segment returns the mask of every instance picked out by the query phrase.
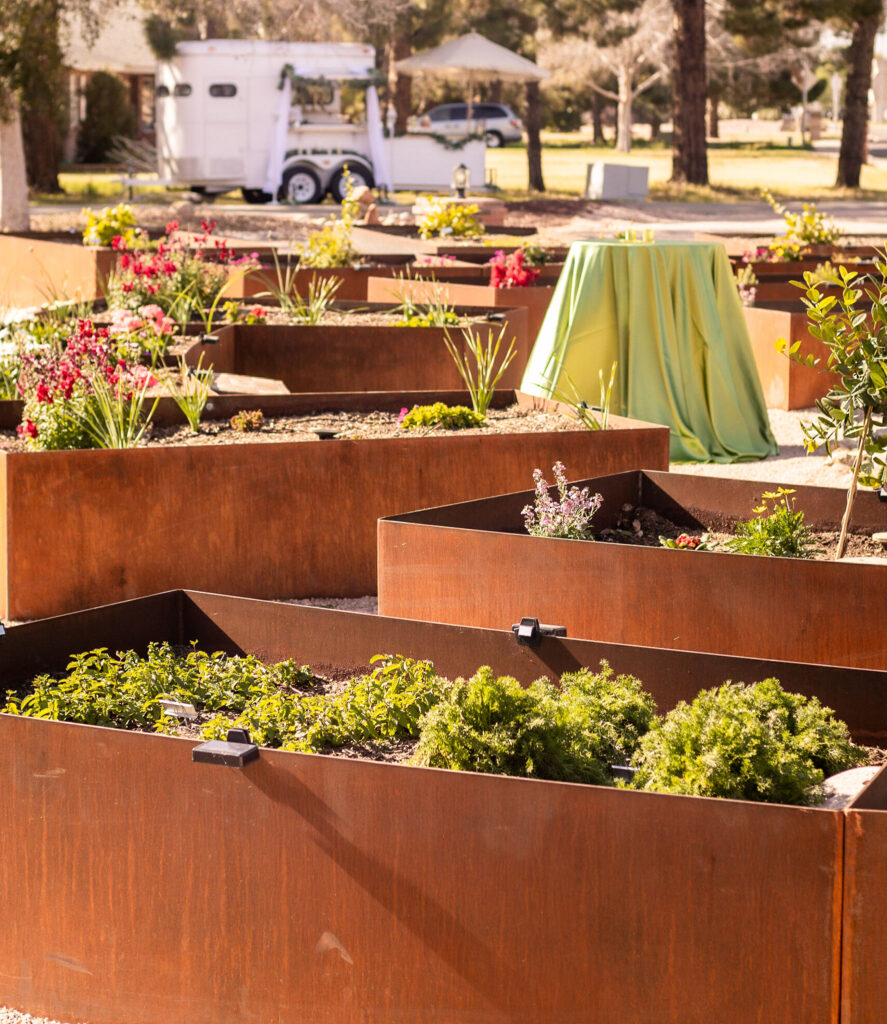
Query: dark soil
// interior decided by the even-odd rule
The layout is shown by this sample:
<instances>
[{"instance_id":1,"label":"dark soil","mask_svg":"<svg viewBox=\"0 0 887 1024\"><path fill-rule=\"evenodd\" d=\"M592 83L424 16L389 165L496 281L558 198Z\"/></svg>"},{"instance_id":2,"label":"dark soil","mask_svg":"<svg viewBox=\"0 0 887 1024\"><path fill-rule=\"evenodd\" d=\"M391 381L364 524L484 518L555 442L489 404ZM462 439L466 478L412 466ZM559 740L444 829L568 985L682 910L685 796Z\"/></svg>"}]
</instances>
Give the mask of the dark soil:
<instances>
[{"instance_id":1,"label":"dark soil","mask_svg":"<svg viewBox=\"0 0 887 1024\"><path fill-rule=\"evenodd\" d=\"M708 529L676 524L653 509L629 505L623 505L614 527L602 529L596 538L606 542L656 547L660 546L660 536L673 540L683 534L699 536L706 532L708 536L707 550L719 550L734 536L726 522L716 524L721 529ZM851 533L848 538L844 557L887 557L887 550L869 536ZM813 531L813 536L821 551L812 557L818 560L833 560L836 552L839 535L837 531Z\"/></svg>"}]
</instances>

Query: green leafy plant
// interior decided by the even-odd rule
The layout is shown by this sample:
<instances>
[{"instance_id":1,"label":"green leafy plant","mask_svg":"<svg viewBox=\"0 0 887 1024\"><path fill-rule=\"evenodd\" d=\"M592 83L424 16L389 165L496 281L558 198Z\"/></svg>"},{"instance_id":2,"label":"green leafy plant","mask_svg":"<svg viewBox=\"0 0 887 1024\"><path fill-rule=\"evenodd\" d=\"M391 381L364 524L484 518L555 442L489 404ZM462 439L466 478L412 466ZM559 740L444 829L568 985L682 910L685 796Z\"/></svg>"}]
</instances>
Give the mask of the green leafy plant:
<instances>
[{"instance_id":1,"label":"green leafy plant","mask_svg":"<svg viewBox=\"0 0 887 1024\"><path fill-rule=\"evenodd\" d=\"M144 435L159 399L155 398L152 407L145 413L145 407L151 382L150 376L146 376L140 385L119 376L116 382L109 382L102 374L96 374L91 381L91 393L83 403L68 403L67 414L73 422L92 442L91 446L102 449L124 449L136 447Z\"/></svg>"},{"instance_id":2,"label":"green leafy plant","mask_svg":"<svg viewBox=\"0 0 887 1024\"><path fill-rule=\"evenodd\" d=\"M448 430L455 430L483 426L485 421L485 417L464 406L448 406L442 402L438 402L431 405L415 406L403 415L400 421L400 426L407 430L438 426Z\"/></svg>"},{"instance_id":3,"label":"green leafy plant","mask_svg":"<svg viewBox=\"0 0 887 1024\"><path fill-rule=\"evenodd\" d=\"M803 511L795 510L795 499L790 497L796 490L779 487L775 492L763 492L760 505L752 509L758 515L750 520L736 524L734 537L726 542L726 547L735 553L780 557L809 558L817 553L816 541L809 527L805 525Z\"/></svg>"},{"instance_id":4,"label":"green leafy plant","mask_svg":"<svg viewBox=\"0 0 887 1024\"><path fill-rule=\"evenodd\" d=\"M441 198L427 197L429 206L428 212L418 221L419 236L426 240L435 237L475 237L484 233L484 228L476 216L479 211L477 204L453 203Z\"/></svg>"},{"instance_id":5,"label":"green leafy plant","mask_svg":"<svg viewBox=\"0 0 887 1024\"><path fill-rule=\"evenodd\" d=\"M809 271L811 283L818 285L840 285L839 269L829 261L825 261L816 266L813 271Z\"/></svg>"},{"instance_id":6,"label":"green leafy plant","mask_svg":"<svg viewBox=\"0 0 887 1024\"><path fill-rule=\"evenodd\" d=\"M419 745L415 757L417 763L434 767L599 784L612 784L611 764L622 763L633 753L640 737L649 728L656 711L651 697L643 693L638 680L625 676L616 677L605 664L599 674L586 670L564 676L560 690L542 679L525 688L510 677L498 677L486 666L468 680L460 679L447 689L438 704L422 719Z\"/></svg>"},{"instance_id":7,"label":"green leafy plant","mask_svg":"<svg viewBox=\"0 0 887 1024\"><path fill-rule=\"evenodd\" d=\"M500 358L499 352L509 325L505 324L500 329L495 339L491 330L486 335L486 340L474 327L463 328L462 333L467 354L462 351L447 332L444 341L468 389L474 411L484 418L495 393L496 386L516 354L514 337L509 343L508 348Z\"/></svg>"},{"instance_id":8,"label":"green leafy plant","mask_svg":"<svg viewBox=\"0 0 887 1024\"><path fill-rule=\"evenodd\" d=\"M850 743L847 727L816 699L786 692L775 678L747 686L728 682L718 688L702 691L692 703L681 702L643 736L633 762L636 768L635 787L655 791L805 805L817 801L816 789L827 776L862 763L866 753Z\"/></svg>"},{"instance_id":9,"label":"green leafy plant","mask_svg":"<svg viewBox=\"0 0 887 1024\"><path fill-rule=\"evenodd\" d=\"M122 238L128 249L138 243L140 235L133 206L121 203L114 207L107 207L100 211L83 210L86 220L86 227L83 233L83 245L110 247L115 238Z\"/></svg>"},{"instance_id":10,"label":"green leafy plant","mask_svg":"<svg viewBox=\"0 0 887 1024\"><path fill-rule=\"evenodd\" d=\"M418 327L443 327L459 325L462 321L453 308L443 297L443 287L437 286L425 302L416 302L403 287L397 294L399 301L396 311L400 313L401 319L397 321L397 326Z\"/></svg>"},{"instance_id":11,"label":"green leafy plant","mask_svg":"<svg viewBox=\"0 0 887 1024\"><path fill-rule=\"evenodd\" d=\"M569 415L589 430L604 430L608 427L613 391L618 365L616 360L611 365L609 379L605 385L603 370L598 371L600 390L599 406L595 408L591 407L579 391L573 379L569 374L565 374L567 384L565 390L549 380L543 381L541 386L547 391L550 397L568 407Z\"/></svg>"},{"instance_id":12,"label":"green leafy plant","mask_svg":"<svg viewBox=\"0 0 887 1024\"><path fill-rule=\"evenodd\" d=\"M265 419L262 410L241 410L235 413L229 421L231 428L239 432L253 432L261 430L265 423Z\"/></svg>"},{"instance_id":13,"label":"green leafy plant","mask_svg":"<svg viewBox=\"0 0 887 1024\"><path fill-rule=\"evenodd\" d=\"M185 417L191 429L195 434L199 432L199 424L212 388L214 377L211 367L203 369L203 353L201 353L197 367L193 368L182 359L178 360L177 372L172 372L168 369L155 371L169 394Z\"/></svg>"},{"instance_id":14,"label":"green leafy plant","mask_svg":"<svg viewBox=\"0 0 887 1024\"><path fill-rule=\"evenodd\" d=\"M815 401L820 414L812 423L803 425L807 450L812 452L823 445L828 452L840 438L856 439L857 450L835 559L843 558L857 485L879 488L887 481L887 433L875 430L875 426L887 427L887 255L881 253L876 263L877 275L860 275L844 266L838 268L841 281L841 295L824 295L807 272L799 286L805 290L804 304L807 310L810 334L827 348L828 354L822 369L838 376L825 397ZM776 348L798 363L810 367L819 365L821 360L800 354L798 342L791 344L783 337L776 342Z\"/></svg>"}]
</instances>

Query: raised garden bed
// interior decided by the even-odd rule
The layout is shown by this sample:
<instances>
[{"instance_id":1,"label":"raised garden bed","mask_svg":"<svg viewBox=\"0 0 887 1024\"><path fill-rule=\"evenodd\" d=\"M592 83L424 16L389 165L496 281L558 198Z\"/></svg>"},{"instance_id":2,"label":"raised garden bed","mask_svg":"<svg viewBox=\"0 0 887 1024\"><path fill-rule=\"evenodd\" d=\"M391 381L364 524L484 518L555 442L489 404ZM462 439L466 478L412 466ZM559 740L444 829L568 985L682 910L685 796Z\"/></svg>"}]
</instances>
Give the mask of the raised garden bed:
<instances>
[{"instance_id":1,"label":"raised garden bed","mask_svg":"<svg viewBox=\"0 0 887 1024\"><path fill-rule=\"evenodd\" d=\"M489 269L486 267L486 283L466 283L459 273L450 274L446 271L434 271L434 280L394 280L375 277L369 279L367 293L368 301L381 302L399 301L402 296L417 302L425 302L438 297L445 302L458 306L505 308L526 307L528 315L529 342L534 343L554 292L557 276L561 270L559 266L540 276L540 283L526 287L493 288L489 284Z\"/></svg>"},{"instance_id":2,"label":"raised garden bed","mask_svg":"<svg viewBox=\"0 0 887 1024\"><path fill-rule=\"evenodd\" d=\"M313 325L235 325L215 331L217 343L208 345L197 342L187 351L186 360L195 367L202 354L204 366L211 364L217 371L282 379L293 393L323 392L461 390L465 386L444 341L447 334L464 350L464 342L461 327L400 327L393 324L323 324ZM489 308L457 307L456 313L467 318L482 318L471 327L477 337L497 336L504 327L502 355L513 338L516 353L500 382L503 389L518 387L530 352L526 308L505 309L488 320ZM362 309L388 310L390 306L362 304Z\"/></svg>"},{"instance_id":3,"label":"raised garden bed","mask_svg":"<svg viewBox=\"0 0 887 1024\"><path fill-rule=\"evenodd\" d=\"M333 278L339 279L340 283L336 293L337 300L352 301L364 301L368 299L367 283L370 277L395 277L405 275L416 257L412 253L378 254L373 253L364 265L352 267L315 268L307 267L298 269L291 277L291 286L300 294L306 294L312 282ZM279 269L266 261L259 267L233 281L226 293L234 298L250 298L266 294L280 285L280 281L287 271L287 258L280 259Z\"/></svg>"},{"instance_id":4,"label":"raised garden bed","mask_svg":"<svg viewBox=\"0 0 887 1024\"><path fill-rule=\"evenodd\" d=\"M825 396L837 378L834 374L799 364L776 349L776 340L786 338L791 346L800 341L799 356L813 355L825 365L829 353L827 348L809 333L809 323L806 311L796 300L793 309L768 308L759 306L743 307L744 314L754 357L767 407L787 410L812 407L817 399ZM795 289L795 300L800 293Z\"/></svg>"},{"instance_id":5,"label":"raised garden bed","mask_svg":"<svg viewBox=\"0 0 887 1024\"><path fill-rule=\"evenodd\" d=\"M883 621L871 610L887 606L887 565L776 558L532 537L524 533L520 510L533 500L531 490L463 504L392 517L379 523L379 607L382 614L496 628L507 626L515 593L523 596L529 615L565 626L571 635L624 643L887 670ZM625 504L653 509L694 534L711 526L749 518L763 491L773 489L773 483L644 472L631 472L581 481L605 499L594 521L595 532L614 526ZM845 492L835 488L798 487L794 497L810 526L837 530L845 507ZM869 491L857 496L851 530L869 533L887 528L887 505ZM471 579L487 571L496 584L484 587L471 586ZM571 477L579 478L565 458Z\"/></svg>"},{"instance_id":6,"label":"raised garden bed","mask_svg":"<svg viewBox=\"0 0 887 1024\"><path fill-rule=\"evenodd\" d=\"M178 584L261 597L358 596L376 591L375 522L381 516L442 501L461 501L519 486L535 466L563 458L580 474L607 473L641 465L668 468L668 429L614 418L610 430L507 434L484 432L363 440L165 446L112 451L8 452L0 454L3 499L0 526L0 615L26 619L139 595ZM237 398L237 408L262 408L267 416L266 398L274 399L277 416L290 397L300 412L408 407L430 396L403 392L361 395L257 396L250 403Z\"/></svg>"},{"instance_id":7,"label":"raised garden bed","mask_svg":"<svg viewBox=\"0 0 887 1024\"><path fill-rule=\"evenodd\" d=\"M656 1024L839 1021L870 1005L872 993L841 987L845 812L661 795L264 750L243 770L191 762L194 741L0 715L0 812L10 841L0 862L0 884L7 925L0 933L0 1003L60 1019L161 1024L187 1013L215 1024L241 1024L244 1012L263 1020L304 1018L345 1024L395 1020L526 1021L643 1020ZM537 648L518 647L512 635L191 593L172 593L10 629L0 655L5 685L21 685L36 672L64 668L70 653L98 646L142 648L156 640L348 668L361 667L380 649L432 658L442 672L468 674L481 662L529 681L559 663L571 668L639 653L576 640L544 639ZM670 686L681 676L693 690L723 677L724 659L664 651L660 676ZM806 692L854 690L863 677L884 677L811 666ZM883 702L873 698L866 711L881 731L887 726ZM845 942L843 971L866 979ZM745 663L729 669L757 676L773 668Z\"/></svg>"}]
</instances>

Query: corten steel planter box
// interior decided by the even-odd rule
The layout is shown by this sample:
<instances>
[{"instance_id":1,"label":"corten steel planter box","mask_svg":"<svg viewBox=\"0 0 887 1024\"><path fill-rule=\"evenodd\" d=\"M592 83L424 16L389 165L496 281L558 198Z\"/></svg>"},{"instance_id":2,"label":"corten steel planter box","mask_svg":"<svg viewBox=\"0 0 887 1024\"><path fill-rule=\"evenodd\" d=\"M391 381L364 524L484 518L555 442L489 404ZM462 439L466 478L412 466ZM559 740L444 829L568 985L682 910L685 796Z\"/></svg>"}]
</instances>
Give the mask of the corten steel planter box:
<instances>
[{"instance_id":1,"label":"corten steel planter box","mask_svg":"<svg viewBox=\"0 0 887 1024\"><path fill-rule=\"evenodd\" d=\"M887 633L877 609L887 608L887 566L763 557L532 537L524 533L521 509L533 500L531 490L463 504L392 517L379 523L379 607L382 614L502 629L513 610L514 594L522 595L527 615L566 626L569 634L612 642L887 670ZM596 531L614 525L623 504L650 506L693 533L749 517L763 490L774 490L774 483L649 472L632 472L580 481L605 498L594 520ZM837 529L847 500L842 489L798 486L794 496L809 525ZM887 505L870 492L857 495L851 529L869 532L887 529Z\"/></svg>"},{"instance_id":2,"label":"corten steel planter box","mask_svg":"<svg viewBox=\"0 0 887 1024\"><path fill-rule=\"evenodd\" d=\"M159 1024L185 1018L223 1024L254 1020L310 1020L341 1024L460 1022L729 1024L839 1021L844 825L843 812L642 793L265 750L243 770L192 763L189 740L0 715L0 812L6 837L0 870L5 926L0 932L0 1002L26 1011L97 1024ZM5 685L21 685L37 671L63 669L71 652L100 645L121 650L159 640L329 666L362 667L380 649L432 658L442 672L469 674L481 661L524 678L620 656L606 645L549 638L535 649L518 647L512 635L182 592L11 628L0 654ZM723 676L719 657L658 652L684 663L686 680L699 687ZM808 692L850 689L867 674L811 666ZM886 726L883 702L872 700L868 711L881 729Z\"/></svg>"},{"instance_id":3,"label":"corten steel planter box","mask_svg":"<svg viewBox=\"0 0 887 1024\"><path fill-rule=\"evenodd\" d=\"M104 285L111 272L117 268L120 254L110 248L83 245L79 232L30 232L22 234L0 233L0 305L21 307L41 304L61 298L75 300L100 299L104 293ZM228 245L229 249L268 256L270 252L268 245L252 245L234 239ZM213 245L197 248L212 260L217 251ZM232 294L240 294L236 282L232 287Z\"/></svg>"},{"instance_id":4,"label":"corten steel planter box","mask_svg":"<svg viewBox=\"0 0 887 1024\"><path fill-rule=\"evenodd\" d=\"M350 325L234 325L215 332L218 342L210 345L195 342L184 358L195 367L202 354L204 367L211 364L216 371L281 379L292 392L412 391L441 389L460 390L466 386L444 341L447 334L464 353L466 349L461 327L406 327L358 324ZM506 337L515 341L515 355L498 385L504 389L519 387L530 350L526 308L504 309L496 320L471 324L474 334L482 339L506 326ZM467 316L485 316L490 309L461 307L456 311Z\"/></svg>"},{"instance_id":5,"label":"corten steel planter box","mask_svg":"<svg viewBox=\"0 0 887 1024\"><path fill-rule=\"evenodd\" d=\"M367 296L370 301L387 302L399 300L400 296L407 295L415 301L420 302L439 297L450 304L457 306L465 305L503 308L526 307L528 314L528 330L531 343L535 341L554 292L555 280L549 279L551 284L539 283L526 287L493 288L487 283L472 284L449 280L441 273L436 273L432 281L410 281L369 278Z\"/></svg>"},{"instance_id":6,"label":"corten steel planter box","mask_svg":"<svg viewBox=\"0 0 887 1024\"><path fill-rule=\"evenodd\" d=\"M536 464L550 465L560 457L581 473L608 472L642 464L664 469L668 466L668 431L664 427L627 420L614 420L614 430L448 436L142 448L127 450L0 454L0 491L4 513L0 523L0 615L27 619L182 585L259 597L356 596L376 591L376 519L399 510L493 494L523 482ZM419 392L374 395L255 396L253 402L238 401L238 407L276 410L293 398L299 411L398 408L429 397Z\"/></svg>"},{"instance_id":7,"label":"corten steel planter box","mask_svg":"<svg viewBox=\"0 0 887 1024\"><path fill-rule=\"evenodd\" d=\"M795 311L755 306L743 308L754 357L767 407L787 410L812 407L818 398L823 398L838 379L836 374L798 364L776 349L776 340L786 338L792 346L800 340L799 356L811 355L820 360L820 365L825 367L829 352L828 348L809 333L809 323L806 310Z\"/></svg>"},{"instance_id":8,"label":"corten steel planter box","mask_svg":"<svg viewBox=\"0 0 887 1024\"><path fill-rule=\"evenodd\" d=\"M407 273L415 258L414 253L378 254L374 253L366 258L373 261L358 267L314 268L300 268L292 277L292 286L298 294L307 295L311 282L334 278L341 282L334 297L340 301L367 301L367 282L370 277L394 277ZM280 279L276 266L266 264L239 277L231 284L225 293L235 298L255 298L267 294L274 288L279 287L287 270L286 261L280 260Z\"/></svg>"}]
</instances>

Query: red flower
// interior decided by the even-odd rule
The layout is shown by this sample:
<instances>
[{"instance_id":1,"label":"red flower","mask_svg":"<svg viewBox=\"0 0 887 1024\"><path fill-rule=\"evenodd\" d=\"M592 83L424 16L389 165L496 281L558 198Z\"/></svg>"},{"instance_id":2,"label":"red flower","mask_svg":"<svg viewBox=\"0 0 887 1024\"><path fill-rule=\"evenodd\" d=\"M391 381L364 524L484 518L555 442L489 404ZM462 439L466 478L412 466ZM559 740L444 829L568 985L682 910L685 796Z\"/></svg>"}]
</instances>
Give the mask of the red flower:
<instances>
[{"instance_id":1,"label":"red flower","mask_svg":"<svg viewBox=\"0 0 887 1024\"><path fill-rule=\"evenodd\" d=\"M176 219L167 223L165 229L165 233L169 235L179 230L179 223Z\"/></svg>"}]
</instances>

